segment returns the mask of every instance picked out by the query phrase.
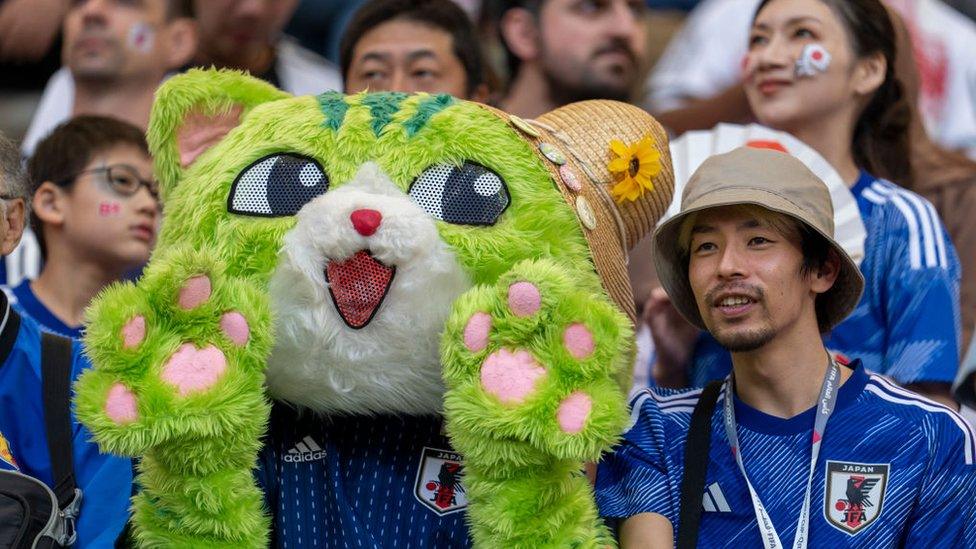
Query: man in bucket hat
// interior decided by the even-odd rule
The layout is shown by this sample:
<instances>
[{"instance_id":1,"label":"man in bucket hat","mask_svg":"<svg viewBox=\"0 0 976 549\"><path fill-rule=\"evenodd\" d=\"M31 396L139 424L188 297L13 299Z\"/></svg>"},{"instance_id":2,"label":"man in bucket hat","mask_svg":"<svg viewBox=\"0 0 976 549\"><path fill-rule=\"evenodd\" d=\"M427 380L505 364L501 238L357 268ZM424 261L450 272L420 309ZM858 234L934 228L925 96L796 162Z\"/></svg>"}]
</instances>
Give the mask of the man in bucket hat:
<instances>
[{"instance_id":1,"label":"man in bucket hat","mask_svg":"<svg viewBox=\"0 0 976 549\"><path fill-rule=\"evenodd\" d=\"M833 238L832 206L826 186L798 160L779 152L744 148L708 159L686 185L680 213L659 227L655 235L657 271L677 310L690 322L708 331L733 354L733 373L726 379L699 390L646 390L633 399L631 425L618 449L599 465L597 499L603 516L618 520L622 547L783 547L976 546L974 529L966 527L975 510L971 493L976 486L973 433L958 414L865 371L859 360L843 367L832 360L819 337L853 311L865 284L856 266Z\"/></svg>"}]
</instances>

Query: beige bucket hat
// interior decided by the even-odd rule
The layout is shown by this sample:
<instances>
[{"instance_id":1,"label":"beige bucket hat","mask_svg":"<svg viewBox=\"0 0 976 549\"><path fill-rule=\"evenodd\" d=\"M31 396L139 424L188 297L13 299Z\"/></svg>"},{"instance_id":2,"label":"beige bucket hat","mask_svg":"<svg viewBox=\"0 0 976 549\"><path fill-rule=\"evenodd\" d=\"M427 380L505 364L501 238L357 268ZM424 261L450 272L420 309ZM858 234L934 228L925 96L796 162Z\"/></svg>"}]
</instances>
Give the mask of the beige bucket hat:
<instances>
[{"instance_id":1,"label":"beige bucket hat","mask_svg":"<svg viewBox=\"0 0 976 549\"><path fill-rule=\"evenodd\" d=\"M833 208L828 189L800 160L781 152L743 147L707 159L691 177L684 190L679 213L659 226L655 233L655 264L661 282L676 308L689 322L702 329L706 329L689 283L687 253L680 248L679 237L683 223L690 214L717 207L750 204L789 216L823 236L840 258L840 272L832 288L820 297L818 324L822 332L828 331L848 316L858 303L864 287L864 280L854 261L834 239Z\"/></svg>"}]
</instances>

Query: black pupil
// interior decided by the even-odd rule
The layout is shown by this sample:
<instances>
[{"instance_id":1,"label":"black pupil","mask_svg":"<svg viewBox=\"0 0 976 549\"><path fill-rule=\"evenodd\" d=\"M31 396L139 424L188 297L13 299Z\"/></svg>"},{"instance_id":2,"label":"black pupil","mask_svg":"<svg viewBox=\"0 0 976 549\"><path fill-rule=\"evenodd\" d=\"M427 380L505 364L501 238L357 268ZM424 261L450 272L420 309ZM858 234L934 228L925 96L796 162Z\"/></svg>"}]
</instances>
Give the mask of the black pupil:
<instances>
[{"instance_id":1,"label":"black pupil","mask_svg":"<svg viewBox=\"0 0 976 549\"><path fill-rule=\"evenodd\" d=\"M480 225L493 224L508 205L508 196L496 175L481 165L467 163L459 167L452 169L445 183L442 198L442 213L444 221L456 224L475 224Z\"/></svg>"},{"instance_id":2,"label":"black pupil","mask_svg":"<svg viewBox=\"0 0 976 549\"><path fill-rule=\"evenodd\" d=\"M273 213L290 215L295 213L311 200L327 190L327 181L320 170L309 160L299 157L287 155L281 155L275 162L267 178L267 196L269 207Z\"/></svg>"}]
</instances>

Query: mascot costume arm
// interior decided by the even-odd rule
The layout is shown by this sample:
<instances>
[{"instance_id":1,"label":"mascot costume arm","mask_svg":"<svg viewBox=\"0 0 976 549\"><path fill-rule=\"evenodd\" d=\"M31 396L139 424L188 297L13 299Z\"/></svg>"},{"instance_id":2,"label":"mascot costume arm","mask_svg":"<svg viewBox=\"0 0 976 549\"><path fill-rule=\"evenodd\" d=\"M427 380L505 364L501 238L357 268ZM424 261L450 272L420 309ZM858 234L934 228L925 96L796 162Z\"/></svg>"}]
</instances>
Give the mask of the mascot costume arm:
<instances>
[{"instance_id":1,"label":"mascot costume arm","mask_svg":"<svg viewBox=\"0 0 976 549\"><path fill-rule=\"evenodd\" d=\"M252 472L268 425L270 398L322 414L444 414L453 446L464 456L463 477L471 539L479 547L594 547L614 544L599 518L581 465L611 448L626 421L625 388L632 361L633 300L626 275L626 251L649 231L670 202L672 185L666 138L658 123L638 109L614 102L587 102L563 107L530 122L448 96L373 94L292 97L262 82L235 72L193 70L169 80L158 92L148 131L166 212L161 238L141 281L108 288L91 306L85 342L94 366L76 384L76 411L106 452L142 457L133 504L134 534L140 546L267 547L271 522ZM360 294L363 267L380 292Z\"/></svg>"},{"instance_id":2,"label":"mascot costume arm","mask_svg":"<svg viewBox=\"0 0 976 549\"><path fill-rule=\"evenodd\" d=\"M183 80L184 85L163 86L156 97L148 136L160 184L166 219L155 251L139 283L121 282L101 293L88 312L90 320L84 343L95 368L85 373L76 384L77 415L89 426L104 451L141 458L137 480L141 489L132 502L134 531L138 545L160 547L185 546L267 547L269 528L261 492L255 486L252 471L270 410L263 389L263 372L272 342L272 322L266 287L266 265L273 265L277 250L259 244L272 239L253 239L252 256L244 258L235 252L249 235L226 232L210 209L215 204L199 195L205 188L181 189L188 172L218 173L220 161L207 153L256 106L288 96L269 85L231 73L194 73Z\"/></svg>"}]
</instances>

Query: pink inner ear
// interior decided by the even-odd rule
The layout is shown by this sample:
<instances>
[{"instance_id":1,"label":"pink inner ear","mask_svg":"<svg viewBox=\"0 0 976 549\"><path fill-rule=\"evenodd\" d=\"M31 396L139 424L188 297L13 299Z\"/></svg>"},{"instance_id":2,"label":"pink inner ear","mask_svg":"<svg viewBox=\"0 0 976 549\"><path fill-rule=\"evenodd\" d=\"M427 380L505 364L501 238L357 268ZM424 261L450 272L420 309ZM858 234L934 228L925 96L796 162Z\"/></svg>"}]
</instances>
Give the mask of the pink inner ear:
<instances>
[{"instance_id":1,"label":"pink inner ear","mask_svg":"<svg viewBox=\"0 0 976 549\"><path fill-rule=\"evenodd\" d=\"M197 157L221 140L234 128L238 125L243 108L242 105L235 105L228 111L207 116L197 109L190 111L180 126L177 135L177 142L180 158L181 167L185 168L194 162Z\"/></svg>"}]
</instances>

